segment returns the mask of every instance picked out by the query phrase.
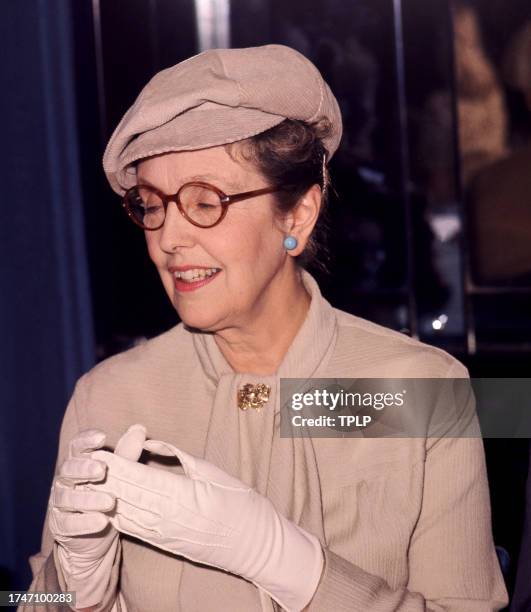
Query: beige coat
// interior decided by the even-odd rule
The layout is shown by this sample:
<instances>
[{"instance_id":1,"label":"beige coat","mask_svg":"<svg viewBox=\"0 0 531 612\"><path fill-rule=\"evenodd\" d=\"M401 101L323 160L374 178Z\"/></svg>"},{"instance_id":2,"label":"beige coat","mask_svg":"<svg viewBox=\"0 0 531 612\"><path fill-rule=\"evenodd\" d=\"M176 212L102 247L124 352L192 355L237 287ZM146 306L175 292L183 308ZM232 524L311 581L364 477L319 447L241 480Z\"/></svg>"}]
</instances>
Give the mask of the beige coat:
<instances>
[{"instance_id":1,"label":"beige coat","mask_svg":"<svg viewBox=\"0 0 531 612\"><path fill-rule=\"evenodd\" d=\"M80 430L93 427L106 431L110 447L131 423L144 423L151 438L165 440L190 453L204 457L268 496L280 512L320 538L325 552L325 571L309 610L321 612L365 611L392 612L484 612L502 609L508 600L492 541L489 498L482 441L478 438L381 438L280 438L278 384L280 377L466 377L466 369L446 352L333 308L322 296L314 279L305 271L302 278L313 299L307 317L274 377L234 373L219 351L212 335L191 332L181 324L142 345L103 361L79 380L66 412L61 432L58 465L64 460L68 441ZM247 612L279 609L267 595L242 578L165 553L132 538L122 537L107 598L99 609L110 610L117 581L128 611L159 612ZM55 569L52 538L45 523L41 551L30 559L34 575L31 590L50 590L64 581ZM245 382L264 382L272 386L272 396L262 411L237 409L235 392ZM164 466L182 474L182 467Z\"/></svg>"}]
</instances>

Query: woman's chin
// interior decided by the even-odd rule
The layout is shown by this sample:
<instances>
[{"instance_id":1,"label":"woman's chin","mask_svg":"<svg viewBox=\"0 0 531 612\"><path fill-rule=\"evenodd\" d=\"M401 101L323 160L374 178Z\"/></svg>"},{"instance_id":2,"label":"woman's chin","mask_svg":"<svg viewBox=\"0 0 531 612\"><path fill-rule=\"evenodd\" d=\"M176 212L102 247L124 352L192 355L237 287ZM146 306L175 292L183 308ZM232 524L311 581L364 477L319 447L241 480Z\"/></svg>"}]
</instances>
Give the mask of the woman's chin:
<instances>
[{"instance_id":1,"label":"woman's chin","mask_svg":"<svg viewBox=\"0 0 531 612\"><path fill-rule=\"evenodd\" d=\"M200 314L196 312L189 312L176 309L179 317L185 326L202 331L215 331L217 327L218 318L212 314L210 316L205 313Z\"/></svg>"}]
</instances>

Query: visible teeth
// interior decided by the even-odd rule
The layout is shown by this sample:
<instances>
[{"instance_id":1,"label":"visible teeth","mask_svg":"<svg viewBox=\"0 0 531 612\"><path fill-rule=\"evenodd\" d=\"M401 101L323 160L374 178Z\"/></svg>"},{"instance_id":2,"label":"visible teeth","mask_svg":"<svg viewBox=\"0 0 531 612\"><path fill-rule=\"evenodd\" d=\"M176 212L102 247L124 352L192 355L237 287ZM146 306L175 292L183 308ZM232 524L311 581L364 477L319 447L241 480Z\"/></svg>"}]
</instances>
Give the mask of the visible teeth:
<instances>
[{"instance_id":1,"label":"visible teeth","mask_svg":"<svg viewBox=\"0 0 531 612\"><path fill-rule=\"evenodd\" d=\"M186 281L191 282L198 279L202 279L206 277L210 277L221 269L215 268L199 268L197 269L192 269L184 271L176 271L174 274L175 278Z\"/></svg>"}]
</instances>

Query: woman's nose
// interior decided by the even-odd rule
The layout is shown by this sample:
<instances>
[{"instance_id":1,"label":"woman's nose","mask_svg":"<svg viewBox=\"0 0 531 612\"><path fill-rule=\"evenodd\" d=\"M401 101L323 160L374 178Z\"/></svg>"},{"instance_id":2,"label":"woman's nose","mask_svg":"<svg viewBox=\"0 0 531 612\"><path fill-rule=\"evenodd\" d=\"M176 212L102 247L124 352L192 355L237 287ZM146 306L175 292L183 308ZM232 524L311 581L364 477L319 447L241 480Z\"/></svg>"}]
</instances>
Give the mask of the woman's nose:
<instances>
[{"instance_id":1,"label":"woman's nose","mask_svg":"<svg viewBox=\"0 0 531 612\"><path fill-rule=\"evenodd\" d=\"M159 239L160 248L166 252L173 252L180 247L189 247L194 245L194 226L186 220L178 208L176 203L172 201L168 203L165 216L165 220L160 232Z\"/></svg>"}]
</instances>

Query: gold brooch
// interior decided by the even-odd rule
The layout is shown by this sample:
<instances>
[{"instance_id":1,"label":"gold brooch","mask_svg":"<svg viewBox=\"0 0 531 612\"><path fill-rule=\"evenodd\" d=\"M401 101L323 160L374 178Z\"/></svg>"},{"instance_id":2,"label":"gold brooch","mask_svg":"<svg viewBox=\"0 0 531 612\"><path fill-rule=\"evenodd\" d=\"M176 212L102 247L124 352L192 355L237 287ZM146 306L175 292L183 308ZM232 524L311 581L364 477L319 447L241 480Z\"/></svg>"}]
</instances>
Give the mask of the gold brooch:
<instances>
[{"instance_id":1,"label":"gold brooch","mask_svg":"<svg viewBox=\"0 0 531 612\"><path fill-rule=\"evenodd\" d=\"M238 390L238 406L241 410L245 410L252 408L259 410L269 399L271 388L267 385L262 383L255 385L248 383Z\"/></svg>"}]
</instances>

